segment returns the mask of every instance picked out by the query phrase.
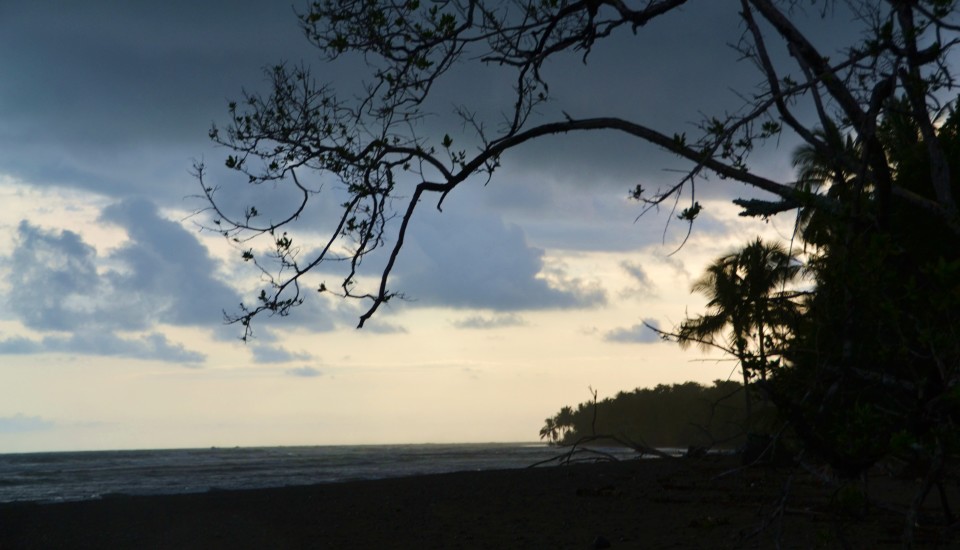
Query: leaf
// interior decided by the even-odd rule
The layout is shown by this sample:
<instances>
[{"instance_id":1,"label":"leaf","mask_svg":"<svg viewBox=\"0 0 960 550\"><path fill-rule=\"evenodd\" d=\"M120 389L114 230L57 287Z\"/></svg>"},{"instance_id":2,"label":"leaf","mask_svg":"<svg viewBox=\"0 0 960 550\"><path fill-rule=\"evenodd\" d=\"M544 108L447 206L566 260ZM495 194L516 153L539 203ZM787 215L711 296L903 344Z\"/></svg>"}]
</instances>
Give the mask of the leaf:
<instances>
[{"instance_id":1,"label":"leaf","mask_svg":"<svg viewBox=\"0 0 960 550\"><path fill-rule=\"evenodd\" d=\"M693 222L699 214L703 209L702 205L700 203L695 201L692 206L685 209L678 215L678 219L690 222Z\"/></svg>"}]
</instances>

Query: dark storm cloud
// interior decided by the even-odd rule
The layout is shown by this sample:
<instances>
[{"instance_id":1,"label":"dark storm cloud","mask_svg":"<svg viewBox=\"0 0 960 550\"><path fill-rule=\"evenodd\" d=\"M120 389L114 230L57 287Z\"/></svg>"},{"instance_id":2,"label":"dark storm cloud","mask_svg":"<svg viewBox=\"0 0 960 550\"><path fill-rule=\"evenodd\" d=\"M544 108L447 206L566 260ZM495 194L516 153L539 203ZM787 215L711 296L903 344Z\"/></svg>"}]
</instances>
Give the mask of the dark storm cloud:
<instances>
[{"instance_id":1,"label":"dark storm cloud","mask_svg":"<svg viewBox=\"0 0 960 550\"><path fill-rule=\"evenodd\" d=\"M605 292L590 283L574 279L564 279L560 272L560 286L554 287L538 276L544 271L544 251L528 244L522 230L518 226L505 224L495 215L482 216L451 204L444 213L422 212L412 225L412 234L396 266L392 287L399 289L411 299L422 305L491 309L501 311L512 311L536 309L590 307L605 304Z\"/></svg>"},{"instance_id":2,"label":"dark storm cloud","mask_svg":"<svg viewBox=\"0 0 960 550\"><path fill-rule=\"evenodd\" d=\"M646 125L669 135L677 133L697 134L696 125L706 116L725 116L744 104L736 91L753 92L761 76L750 63L736 61L742 56L729 46L737 42L743 30L738 15L739 7L729 2L692 2L688 7L651 22L633 34L626 27L597 42L584 63L582 51L569 51L548 60L541 72L550 85L551 102L539 107L532 117L532 122L561 120L565 118L616 117ZM503 154L503 166L524 180L549 178L565 189L615 190L622 193L638 184L651 191L669 186L683 178L681 173L664 171L690 169L690 164L641 140L614 130L564 133L532 141ZM515 100L511 93L514 79L487 79L481 88L485 95L500 97L499 105L489 107L488 120L494 122L498 112L510 110ZM737 193L744 188L735 182L713 181L697 189L700 199ZM469 97L470 78L461 84L461 97Z\"/></svg>"},{"instance_id":3,"label":"dark storm cloud","mask_svg":"<svg viewBox=\"0 0 960 550\"><path fill-rule=\"evenodd\" d=\"M547 63L542 72L549 82L553 101L539 110L547 117L560 120L567 114L575 118L616 116L654 128L666 134L685 133L692 137L700 134L696 127L704 118L729 116L741 111L745 100L758 91L764 75L734 47L745 32L736 2L696 1L648 24L634 33L626 28L597 43L584 63L580 62L583 52L572 51ZM504 156L504 165L537 173L548 173L573 188L628 188L641 183L649 192L679 182L683 174L664 170L688 170L691 165L642 141L618 132L607 131L584 134L567 134L534 141ZM859 25L839 2L825 20L820 15L819 5L808 10L798 4L791 11L791 18L826 56L844 50L851 40L856 40ZM798 139L788 132L754 153L749 164L763 171L782 169ZM739 183L713 178L697 186L697 199L730 198L760 194ZM799 68L771 31L767 33L772 58L781 76L789 75L800 82ZM800 119L817 120L811 104L793 106Z\"/></svg>"},{"instance_id":4,"label":"dark storm cloud","mask_svg":"<svg viewBox=\"0 0 960 550\"><path fill-rule=\"evenodd\" d=\"M623 327L614 329L605 333L603 337L605 341L617 343L640 344L646 344L659 342L662 340L657 333L644 324L659 328L659 323L654 319L644 319L642 323L636 324L626 328Z\"/></svg>"},{"instance_id":5,"label":"dark storm cloud","mask_svg":"<svg viewBox=\"0 0 960 550\"><path fill-rule=\"evenodd\" d=\"M653 21L634 33L625 27L596 42L585 63L583 50L571 50L549 58L540 71L550 86L551 101L539 106L529 119L531 123L561 120L567 115L577 118L615 116L649 125L667 133L691 131L703 113L717 114L743 103L730 88L752 88L758 76L748 63L737 63L738 54L727 45L736 42L741 33L736 5L723 2L693 2L691 7ZM683 168L686 164L636 139L614 131L576 132L534 140L503 154L503 168L517 171L522 178L549 176L568 188L627 189L648 179L665 180L663 168ZM440 115L426 119L421 127L423 133L441 136L448 132L458 142L465 141L469 153L473 137L451 113L451 105L465 105L485 124L488 132L499 127L515 103L516 72L508 68L470 63L468 67L454 69L449 80L438 83L434 88L438 96L428 111Z\"/></svg>"},{"instance_id":6,"label":"dark storm cloud","mask_svg":"<svg viewBox=\"0 0 960 550\"><path fill-rule=\"evenodd\" d=\"M210 165L222 163L223 151L211 149L205 135L211 121L226 119L226 100L239 97L241 90L263 88L262 68L283 61L312 63L317 80L335 84L343 97L351 97L350 89L369 77L371 69L362 63L318 64L318 53L301 34L290 4L260 0L150 3L94 0L83 2L7 2L0 10L0 63L7 75L0 90L0 171L15 174L25 180L91 188L114 196L141 194L159 181L168 184L152 192L173 199L183 195L182 186L169 184L186 180L190 159L205 157ZM702 113L719 114L740 103L732 89L749 92L759 77L749 63L736 63L737 54L726 45L736 42L742 31L734 4L698 1L631 34L627 29L597 43L584 65L581 51L572 51L548 61L542 70L556 99L538 111L544 120L562 117L562 111L576 117L617 115L671 132L689 130ZM662 169L684 166L651 148L614 133L600 133L585 139L566 137L539 140L506 155L503 161L521 171L549 173L574 185L632 187L639 178L663 179ZM454 104L470 105L494 127L512 107L515 75L503 66L481 68L470 62L436 85L437 96L419 130L426 134L457 133L461 125L451 114ZM820 24L826 37L837 29ZM294 9L307 2L292 2Z\"/></svg>"},{"instance_id":7,"label":"dark storm cloud","mask_svg":"<svg viewBox=\"0 0 960 550\"><path fill-rule=\"evenodd\" d=\"M287 59L296 62L315 53L298 31L290 4L250 0L241 2L122 2L118 1L62 2L6 2L0 10L0 63L6 76L0 90L0 170L28 181L51 182L89 188L112 195L139 194L159 180L165 184L176 178L185 179L191 156L201 156L207 148L206 133L212 120L225 114L226 99L238 96L242 87L257 88L261 68ZM181 188L167 190L170 198L184 195ZM155 196L164 194L163 189L151 189Z\"/></svg>"}]
</instances>

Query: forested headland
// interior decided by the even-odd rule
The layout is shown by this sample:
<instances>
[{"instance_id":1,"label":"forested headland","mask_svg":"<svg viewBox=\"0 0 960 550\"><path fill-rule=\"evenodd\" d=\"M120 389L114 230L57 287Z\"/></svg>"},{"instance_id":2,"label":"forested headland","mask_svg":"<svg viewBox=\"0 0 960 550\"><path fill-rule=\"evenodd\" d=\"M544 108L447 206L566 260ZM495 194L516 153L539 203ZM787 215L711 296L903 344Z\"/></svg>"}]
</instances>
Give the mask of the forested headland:
<instances>
[{"instance_id":1,"label":"forested headland","mask_svg":"<svg viewBox=\"0 0 960 550\"><path fill-rule=\"evenodd\" d=\"M708 386L690 382L623 391L599 401L588 400L573 407L565 406L553 416L546 419L540 434L541 439L553 444L570 445L586 437L603 435L612 436L624 443L638 443L645 446L663 448L687 448L691 446L715 448L735 448L745 440L744 421L745 413L742 384L735 381L716 380Z\"/></svg>"}]
</instances>

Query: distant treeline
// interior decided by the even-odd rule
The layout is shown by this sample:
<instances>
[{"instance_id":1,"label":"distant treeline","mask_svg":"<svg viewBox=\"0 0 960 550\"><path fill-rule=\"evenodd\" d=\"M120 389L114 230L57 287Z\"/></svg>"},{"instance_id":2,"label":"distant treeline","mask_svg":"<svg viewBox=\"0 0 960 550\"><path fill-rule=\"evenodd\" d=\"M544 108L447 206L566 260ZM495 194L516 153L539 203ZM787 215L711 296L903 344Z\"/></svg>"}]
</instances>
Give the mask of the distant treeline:
<instances>
[{"instance_id":1,"label":"distant treeline","mask_svg":"<svg viewBox=\"0 0 960 550\"><path fill-rule=\"evenodd\" d=\"M558 445L573 444L583 437L594 435L610 435L625 441L656 447L669 447L686 448L692 445L719 448L734 448L744 440L743 421L745 414L742 386L739 382L716 380L711 387L692 382L644 388L618 393L615 397L580 403L575 409L565 406L553 417L547 418L540 432L541 439Z\"/></svg>"}]
</instances>

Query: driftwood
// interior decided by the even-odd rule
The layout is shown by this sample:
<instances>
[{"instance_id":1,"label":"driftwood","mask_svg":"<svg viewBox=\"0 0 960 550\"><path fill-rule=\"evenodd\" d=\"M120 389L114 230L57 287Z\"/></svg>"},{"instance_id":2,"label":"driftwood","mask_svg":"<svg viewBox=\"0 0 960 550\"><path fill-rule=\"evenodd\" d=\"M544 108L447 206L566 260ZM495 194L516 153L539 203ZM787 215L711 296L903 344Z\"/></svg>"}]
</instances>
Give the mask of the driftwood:
<instances>
[{"instance_id":1,"label":"driftwood","mask_svg":"<svg viewBox=\"0 0 960 550\"><path fill-rule=\"evenodd\" d=\"M626 440L615 435L592 435L582 437L572 444L568 450L554 457L531 464L530 468L552 463L556 463L565 465L577 462L615 461L620 460L612 454L584 446L594 442L608 442L626 448L632 449L639 454L637 458L648 456L671 459L677 456L644 444Z\"/></svg>"},{"instance_id":2,"label":"driftwood","mask_svg":"<svg viewBox=\"0 0 960 550\"><path fill-rule=\"evenodd\" d=\"M591 421L591 435L581 437L571 445L569 451L548 459L533 463L530 468L555 462L566 465L575 462L617 461L618 459L609 453L584 447L585 444L597 441L607 441L619 446L632 449L638 453L640 458L646 455L662 458L675 458L675 456L655 448L642 442L638 443L615 435L596 435L596 424L598 412L598 404L597 399L598 391L591 386L589 390L593 400L593 413Z\"/></svg>"}]
</instances>

